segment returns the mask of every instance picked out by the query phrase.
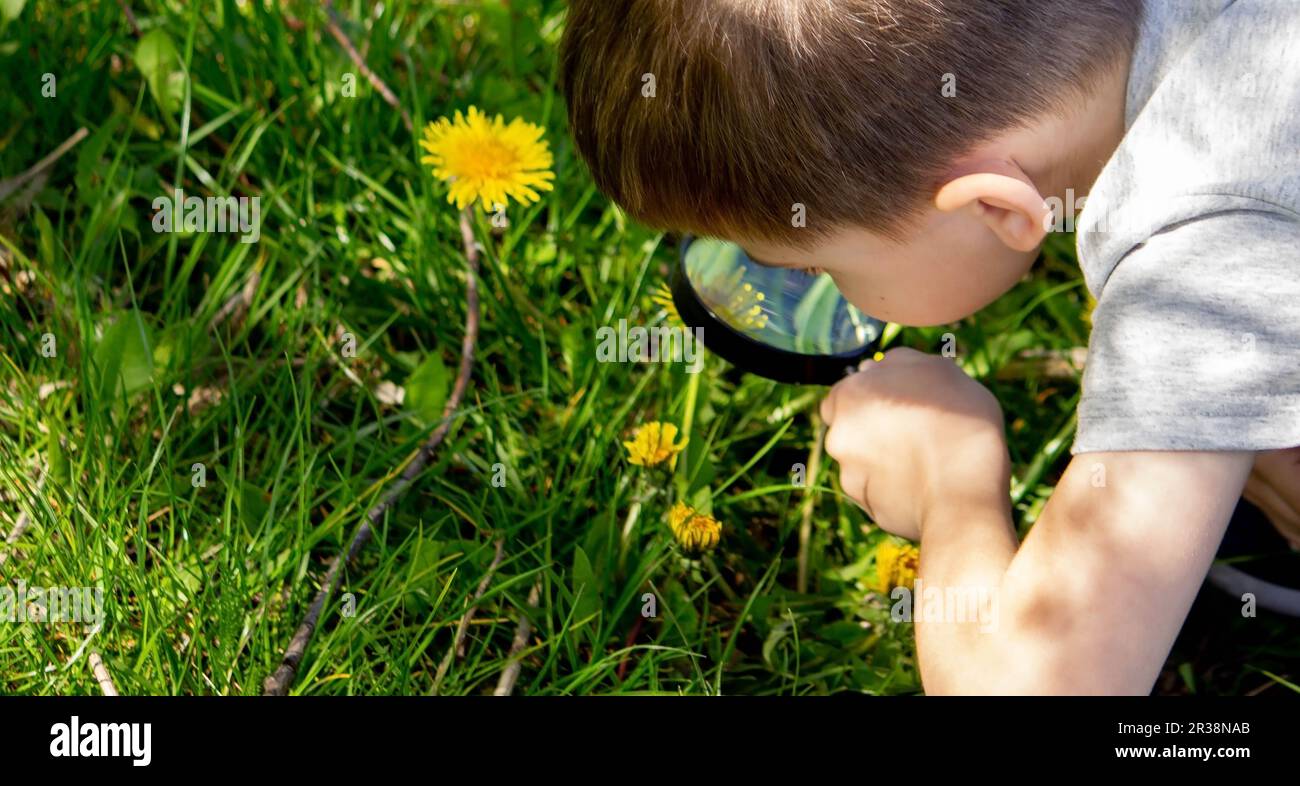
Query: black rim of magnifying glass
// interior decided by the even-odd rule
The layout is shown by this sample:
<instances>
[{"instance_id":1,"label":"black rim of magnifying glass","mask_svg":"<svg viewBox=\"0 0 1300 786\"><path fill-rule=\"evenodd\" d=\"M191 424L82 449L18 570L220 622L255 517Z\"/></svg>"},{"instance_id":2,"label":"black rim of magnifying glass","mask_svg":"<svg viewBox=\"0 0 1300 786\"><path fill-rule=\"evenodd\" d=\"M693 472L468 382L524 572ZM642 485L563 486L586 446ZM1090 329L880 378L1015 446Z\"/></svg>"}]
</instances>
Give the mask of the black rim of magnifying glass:
<instances>
[{"instance_id":1,"label":"black rim of magnifying glass","mask_svg":"<svg viewBox=\"0 0 1300 786\"><path fill-rule=\"evenodd\" d=\"M695 238L687 234L679 241L679 260L671 275L670 288L673 302L683 321L690 328L703 329L703 342L707 348L739 368L778 382L800 384L832 385L854 370L861 361L875 352L879 345L881 332L864 348L842 353L813 355L785 350L762 343L731 327L701 300L690 283L686 271L686 252Z\"/></svg>"}]
</instances>

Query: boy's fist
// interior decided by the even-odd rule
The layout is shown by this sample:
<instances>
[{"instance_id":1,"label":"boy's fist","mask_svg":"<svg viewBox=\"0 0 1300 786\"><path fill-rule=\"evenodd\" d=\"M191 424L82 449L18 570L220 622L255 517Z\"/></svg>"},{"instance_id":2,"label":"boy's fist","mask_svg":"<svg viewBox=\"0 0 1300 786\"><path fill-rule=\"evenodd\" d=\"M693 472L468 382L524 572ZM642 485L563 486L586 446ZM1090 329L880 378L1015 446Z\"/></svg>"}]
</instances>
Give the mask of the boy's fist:
<instances>
[{"instance_id":1,"label":"boy's fist","mask_svg":"<svg viewBox=\"0 0 1300 786\"><path fill-rule=\"evenodd\" d=\"M866 361L861 370L835 385L821 405L821 415L827 426L825 452L840 463L840 480L844 491L863 506L879 526L896 535L918 541L923 523L938 509L960 511L974 508L1004 510L1008 507L1010 468L1000 407L991 393L960 370L952 360L902 348L890 351L880 362Z\"/></svg>"}]
</instances>

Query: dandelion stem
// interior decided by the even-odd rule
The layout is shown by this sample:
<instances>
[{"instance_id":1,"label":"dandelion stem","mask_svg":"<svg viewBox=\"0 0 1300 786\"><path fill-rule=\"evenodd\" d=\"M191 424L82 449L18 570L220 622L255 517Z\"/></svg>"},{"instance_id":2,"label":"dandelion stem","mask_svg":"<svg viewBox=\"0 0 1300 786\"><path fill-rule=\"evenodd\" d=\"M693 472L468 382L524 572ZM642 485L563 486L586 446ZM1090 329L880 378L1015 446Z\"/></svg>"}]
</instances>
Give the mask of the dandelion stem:
<instances>
[{"instance_id":1,"label":"dandelion stem","mask_svg":"<svg viewBox=\"0 0 1300 786\"><path fill-rule=\"evenodd\" d=\"M643 473L637 473L637 480L632 502L625 520L621 535L619 547L619 571L623 570L632 531L637 523L644 501L654 496L655 490L651 488L648 492L645 487Z\"/></svg>"},{"instance_id":2,"label":"dandelion stem","mask_svg":"<svg viewBox=\"0 0 1300 786\"><path fill-rule=\"evenodd\" d=\"M690 378L688 382L682 428L683 442L688 443L692 429L701 373L703 368L703 356L701 356L701 364L696 373L689 374ZM676 471L677 457L675 454L671 460L670 468Z\"/></svg>"},{"instance_id":3,"label":"dandelion stem","mask_svg":"<svg viewBox=\"0 0 1300 786\"><path fill-rule=\"evenodd\" d=\"M642 501L639 496L632 502L625 520L621 538L621 550L625 553L631 532L638 518L642 505Z\"/></svg>"},{"instance_id":4,"label":"dandelion stem","mask_svg":"<svg viewBox=\"0 0 1300 786\"><path fill-rule=\"evenodd\" d=\"M739 603L740 599L721 574L717 566L710 556L706 554L701 556L701 561L707 568L710 574L716 579L716 583L718 587L729 600L735 603Z\"/></svg>"}]
</instances>

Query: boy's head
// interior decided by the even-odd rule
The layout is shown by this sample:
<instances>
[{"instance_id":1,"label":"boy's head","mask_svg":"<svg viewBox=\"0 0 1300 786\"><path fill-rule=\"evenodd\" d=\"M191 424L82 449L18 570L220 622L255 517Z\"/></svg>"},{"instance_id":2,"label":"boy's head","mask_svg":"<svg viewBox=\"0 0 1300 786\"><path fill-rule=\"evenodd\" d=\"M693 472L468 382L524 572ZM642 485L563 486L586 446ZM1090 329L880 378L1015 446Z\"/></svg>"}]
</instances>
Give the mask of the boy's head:
<instances>
[{"instance_id":1,"label":"boy's head","mask_svg":"<svg viewBox=\"0 0 1300 786\"><path fill-rule=\"evenodd\" d=\"M1005 291L1028 269L1043 234L1043 194L1091 152L1090 137L1122 128L1122 77L1118 110L1099 120L1070 115L1128 62L1143 0L668 0L572 0L561 55L561 73L572 132L598 186L636 219L653 227L732 239L764 263L825 268L850 300L875 316L914 325L947 322L972 313Z\"/></svg>"}]
</instances>

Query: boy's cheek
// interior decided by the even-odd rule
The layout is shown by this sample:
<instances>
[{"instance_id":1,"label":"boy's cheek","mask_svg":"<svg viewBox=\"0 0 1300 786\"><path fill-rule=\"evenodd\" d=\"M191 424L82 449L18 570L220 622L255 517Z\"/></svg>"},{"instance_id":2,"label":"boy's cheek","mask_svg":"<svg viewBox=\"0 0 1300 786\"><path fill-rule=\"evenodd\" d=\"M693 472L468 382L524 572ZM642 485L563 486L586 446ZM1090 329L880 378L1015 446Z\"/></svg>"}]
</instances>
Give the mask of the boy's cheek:
<instances>
[{"instance_id":1,"label":"boy's cheek","mask_svg":"<svg viewBox=\"0 0 1300 786\"><path fill-rule=\"evenodd\" d=\"M924 327L951 323L971 315L1000 295L1001 291L989 293L987 297L972 297L969 289L963 292L946 285L933 283L910 286L896 282L883 286L861 286L834 275L837 286L847 299L862 311L877 319L912 327Z\"/></svg>"},{"instance_id":2,"label":"boy's cheek","mask_svg":"<svg viewBox=\"0 0 1300 786\"><path fill-rule=\"evenodd\" d=\"M1032 266L1037 254L1006 254L1004 249L997 257L951 258L935 263L918 262L907 268L896 267L893 271L872 281L842 272L831 273L836 285L848 300L864 312L878 319L908 326L921 327L947 324L969 317L1011 289Z\"/></svg>"}]
</instances>

